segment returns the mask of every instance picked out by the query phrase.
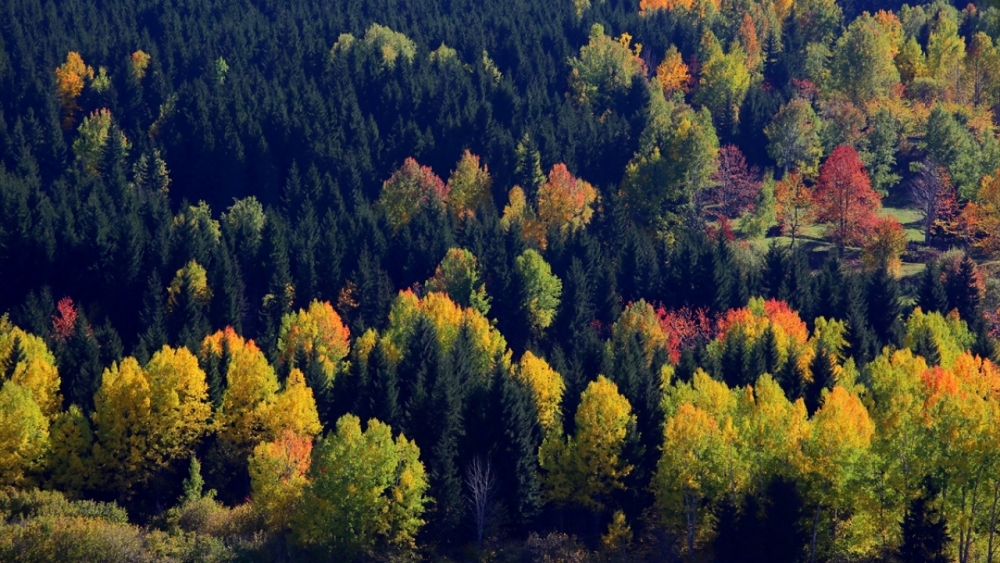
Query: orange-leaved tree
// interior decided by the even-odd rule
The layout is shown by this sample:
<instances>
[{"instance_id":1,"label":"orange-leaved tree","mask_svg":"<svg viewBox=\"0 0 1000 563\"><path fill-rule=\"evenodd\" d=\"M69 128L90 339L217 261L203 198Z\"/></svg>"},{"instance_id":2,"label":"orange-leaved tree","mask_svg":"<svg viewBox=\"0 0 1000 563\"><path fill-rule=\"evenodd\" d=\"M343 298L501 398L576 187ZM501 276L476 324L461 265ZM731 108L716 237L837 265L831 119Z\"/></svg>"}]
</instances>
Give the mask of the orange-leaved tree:
<instances>
[{"instance_id":1,"label":"orange-leaved tree","mask_svg":"<svg viewBox=\"0 0 1000 563\"><path fill-rule=\"evenodd\" d=\"M62 128L67 129L72 127L75 122L75 113L79 108L76 101L85 86L84 78L93 78L94 74L93 68L86 65L78 52L70 51L67 55L65 63L55 69L57 95L63 110Z\"/></svg>"},{"instance_id":2,"label":"orange-leaved tree","mask_svg":"<svg viewBox=\"0 0 1000 563\"><path fill-rule=\"evenodd\" d=\"M857 244L862 242L877 220L877 213L881 206L881 197L871 186L870 180L864 169L864 165L853 147L842 145L834 149L822 166L814 195L817 220L831 224L827 235L841 248L848 244Z\"/></svg>"}]
</instances>

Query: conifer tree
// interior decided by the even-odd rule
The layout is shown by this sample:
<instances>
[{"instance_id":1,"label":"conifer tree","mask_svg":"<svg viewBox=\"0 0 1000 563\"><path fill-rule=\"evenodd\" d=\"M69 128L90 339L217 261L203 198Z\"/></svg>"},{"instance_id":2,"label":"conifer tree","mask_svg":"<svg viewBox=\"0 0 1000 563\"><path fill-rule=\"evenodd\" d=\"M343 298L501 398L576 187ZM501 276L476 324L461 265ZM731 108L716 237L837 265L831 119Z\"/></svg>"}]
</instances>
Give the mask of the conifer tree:
<instances>
[{"instance_id":1,"label":"conifer tree","mask_svg":"<svg viewBox=\"0 0 1000 563\"><path fill-rule=\"evenodd\" d=\"M496 458L500 479L498 497L506 500L508 512L516 528L524 530L534 522L541 509L541 493L538 475L538 449L541 443L541 436L530 389L513 378L499 362L492 377L492 392L502 426L496 445Z\"/></svg>"},{"instance_id":2,"label":"conifer tree","mask_svg":"<svg viewBox=\"0 0 1000 563\"><path fill-rule=\"evenodd\" d=\"M434 421L435 431L431 437L430 443L425 446L430 488L429 495L436 500L432 513L430 533L443 542L453 537L463 515L462 478L459 465L460 445L464 434L463 413L463 393L461 376L451 365L453 353L449 355L439 371L431 393L431 407L425 415L430 421Z\"/></svg>"},{"instance_id":3,"label":"conifer tree","mask_svg":"<svg viewBox=\"0 0 1000 563\"><path fill-rule=\"evenodd\" d=\"M979 313L980 293L978 288L976 266L974 261L969 256L964 256L960 262L957 271L949 272L946 282L946 291L948 295L949 309L957 309L960 317L970 323L974 321Z\"/></svg>"},{"instance_id":4,"label":"conifer tree","mask_svg":"<svg viewBox=\"0 0 1000 563\"><path fill-rule=\"evenodd\" d=\"M399 385L395 363L389 356L381 339L372 351L368 363L368 387L367 391L369 406L366 413L370 418L376 418L385 422L391 426L398 428L401 417L401 410L399 404Z\"/></svg>"},{"instance_id":5,"label":"conifer tree","mask_svg":"<svg viewBox=\"0 0 1000 563\"><path fill-rule=\"evenodd\" d=\"M921 278L921 283L919 291L917 303L920 308L927 313L934 312L939 312L945 315L948 311L948 296L943 279L940 263L936 260L931 260L927 264Z\"/></svg>"},{"instance_id":6,"label":"conifer tree","mask_svg":"<svg viewBox=\"0 0 1000 563\"><path fill-rule=\"evenodd\" d=\"M868 310L868 319L880 348L884 346L897 346L901 343L902 331L901 319L902 309L899 282L886 268L879 268L869 277L867 296Z\"/></svg>"},{"instance_id":7,"label":"conifer tree","mask_svg":"<svg viewBox=\"0 0 1000 563\"><path fill-rule=\"evenodd\" d=\"M912 500L902 523L902 542L898 551L899 560L903 563L947 563L950 559L947 548L951 541L946 520L934 504L937 494L935 487L928 480L920 497Z\"/></svg>"},{"instance_id":8,"label":"conifer tree","mask_svg":"<svg viewBox=\"0 0 1000 563\"><path fill-rule=\"evenodd\" d=\"M822 399L822 394L824 390L828 391L832 389L835 384L835 370L834 359L828 351L821 347L817 350L809 369L812 373L812 379L806 388L805 397L806 408L810 416L818 410L821 405Z\"/></svg>"}]
</instances>

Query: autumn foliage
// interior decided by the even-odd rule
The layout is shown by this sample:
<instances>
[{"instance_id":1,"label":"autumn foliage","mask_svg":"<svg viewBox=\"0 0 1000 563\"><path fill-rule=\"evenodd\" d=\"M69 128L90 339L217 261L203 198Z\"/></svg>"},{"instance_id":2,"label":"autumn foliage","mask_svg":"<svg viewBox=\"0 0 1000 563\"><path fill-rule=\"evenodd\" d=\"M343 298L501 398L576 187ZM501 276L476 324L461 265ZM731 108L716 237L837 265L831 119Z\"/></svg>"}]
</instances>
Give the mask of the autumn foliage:
<instances>
[{"instance_id":1,"label":"autumn foliage","mask_svg":"<svg viewBox=\"0 0 1000 563\"><path fill-rule=\"evenodd\" d=\"M817 221L829 223L828 234L839 246L860 244L874 226L877 219L877 213L881 205L881 197L872 188L863 164L855 150L849 146L841 145L834 149L822 166L814 195Z\"/></svg>"}]
</instances>

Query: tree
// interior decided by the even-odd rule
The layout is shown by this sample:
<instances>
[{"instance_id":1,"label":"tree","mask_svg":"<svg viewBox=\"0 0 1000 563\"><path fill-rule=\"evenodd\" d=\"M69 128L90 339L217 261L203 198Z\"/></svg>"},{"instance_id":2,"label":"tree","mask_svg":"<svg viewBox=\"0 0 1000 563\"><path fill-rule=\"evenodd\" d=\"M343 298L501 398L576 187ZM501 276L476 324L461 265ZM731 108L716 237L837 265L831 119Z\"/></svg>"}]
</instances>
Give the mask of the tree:
<instances>
[{"instance_id":1,"label":"tree","mask_svg":"<svg viewBox=\"0 0 1000 563\"><path fill-rule=\"evenodd\" d=\"M476 533L477 547L482 548L484 535L491 524L496 512L495 500L496 488L496 476L489 461L483 462L481 458L476 456L467 468L465 479L466 488L469 493L468 502Z\"/></svg>"},{"instance_id":2,"label":"tree","mask_svg":"<svg viewBox=\"0 0 1000 563\"><path fill-rule=\"evenodd\" d=\"M906 249L907 239L903 227L896 218L890 215L876 220L871 230L867 235L862 247L862 260L868 269L886 268L892 275L899 277L902 272L902 265L901 254Z\"/></svg>"},{"instance_id":3,"label":"tree","mask_svg":"<svg viewBox=\"0 0 1000 563\"><path fill-rule=\"evenodd\" d=\"M303 493L302 508L293 515L291 527L296 542L318 556L350 561L392 549L408 550L414 548L414 540L423 523L422 516L427 499L425 495L428 486L423 464L418 460L420 452L415 443L400 435L394 439L391 428L376 419L369 420L365 431L361 430L360 420L352 415L346 415L337 421L336 429L317 445L307 477L310 481Z\"/></svg>"},{"instance_id":4,"label":"tree","mask_svg":"<svg viewBox=\"0 0 1000 563\"><path fill-rule=\"evenodd\" d=\"M538 329L545 329L551 324L559 304L562 287L562 281L551 272L551 267L538 252L533 249L529 249L515 259L516 272L522 287L522 304L529 317L532 326Z\"/></svg>"},{"instance_id":5,"label":"tree","mask_svg":"<svg viewBox=\"0 0 1000 563\"><path fill-rule=\"evenodd\" d=\"M775 194L777 218L784 234L790 235L794 245L801 229L808 225L811 219L813 204L813 198L812 191L806 187L802 175L797 172L791 172L775 185Z\"/></svg>"},{"instance_id":6,"label":"tree","mask_svg":"<svg viewBox=\"0 0 1000 563\"><path fill-rule=\"evenodd\" d=\"M877 212L881 205L881 197L872 189L863 164L854 149L848 146L842 145L834 150L822 166L814 197L818 221L831 223L828 234L842 250L846 244L859 244L877 221Z\"/></svg>"},{"instance_id":7,"label":"tree","mask_svg":"<svg viewBox=\"0 0 1000 563\"><path fill-rule=\"evenodd\" d=\"M711 31L706 31L702 38L699 56L702 63L699 79L699 86L695 96L696 101L708 107L722 130L734 129L739 120L739 109L742 104L751 83L750 70L746 66L747 54L737 40L731 45L728 53L724 52L718 40Z\"/></svg>"},{"instance_id":8,"label":"tree","mask_svg":"<svg viewBox=\"0 0 1000 563\"><path fill-rule=\"evenodd\" d=\"M721 148L718 154L718 167L713 176L716 186L707 191L706 198L709 207L704 211L710 215L721 218L735 219L744 213L753 209L754 203L761 188L761 184L758 172L754 169L748 167L745 159L739 148L734 145L726 145Z\"/></svg>"},{"instance_id":9,"label":"tree","mask_svg":"<svg viewBox=\"0 0 1000 563\"><path fill-rule=\"evenodd\" d=\"M550 367L544 359L536 356L530 351L526 351L514 371L515 377L530 390L533 396L537 412L538 422L545 434L558 430L562 425L561 403L565 386L562 376Z\"/></svg>"},{"instance_id":10,"label":"tree","mask_svg":"<svg viewBox=\"0 0 1000 563\"><path fill-rule=\"evenodd\" d=\"M174 350L166 346L151 358L144 370L134 358L129 357L105 370L100 389L95 397L94 428L94 458L103 487L123 499L130 497L136 488L144 484L174 461L189 457L197 443L207 430L211 408L207 400L207 383L195 357L184 348Z\"/></svg>"},{"instance_id":11,"label":"tree","mask_svg":"<svg viewBox=\"0 0 1000 563\"><path fill-rule=\"evenodd\" d=\"M985 175L982 179L974 201L968 203L962 212L964 221L970 228L974 245L988 255L994 256L1000 253L1000 168L992 174Z\"/></svg>"},{"instance_id":12,"label":"tree","mask_svg":"<svg viewBox=\"0 0 1000 563\"><path fill-rule=\"evenodd\" d=\"M215 415L215 422L220 440L232 448L237 459L249 454L251 448L262 440L274 439L267 431L271 426L268 419L268 411L279 388L277 376L261 351L252 340L245 340L228 327L205 338L199 354L204 364L209 358L220 358L225 350L228 356L228 365L223 366L225 385L221 403Z\"/></svg>"},{"instance_id":13,"label":"tree","mask_svg":"<svg viewBox=\"0 0 1000 563\"><path fill-rule=\"evenodd\" d=\"M56 365L56 359L43 339L12 325L4 318L0 316L0 364L3 368L2 380L19 384L30 392L33 399L45 415L52 421L58 414L62 405L60 390L61 380ZM71 316L64 319L71 327L75 326L75 309Z\"/></svg>"},{"instance_id":14,"label":"tree","mask_svg":"<svg viewBox=\"0 0 1000 563\"><path fill-rule=\"evenodd\" d=\"M627 165L621 188L621 204L642 227L652 231L673 231L679 229L684 217L693 210L692 206L698 193L712 184L711 177L715 169L719 143L710 112L705 108L697 112L682 102L665 98L661 89L652 89L646 113L646 125L639 139L639 149Z\"/></svg>"},{"instance_id":15,"label":"tree","mask_svg":"<svg viewBox=\"0 0 1000 563\"><path fill-rule=\"evenodd\" d=\"M332 384L334 378L344 367L344 360L350 349L350 331L329 302L313 300L307 310L301 309L296 313L289 313L283 317L278 339L279 360L283 364L293 368L297 367L304 370L308 366L300 365L296 360L296 354L300 351L308 357L314 354L326 378L326 385ZM321 391L314 388L315 393Z\"/></svg>"},{"instance_id":16,"label":"tree","mask_svg":"<svg viewBox=\"0 0 1000 563\"><path fill-rule=\"evenodd\" d=\"M866 12L852 22L837 41L833 54L832 68L835 84L857 104L863 104L875 98L888 96L895 85L899 83L899 73L893 61L893 45L891 39L874 17Z\"/></svg>"},{"instance_id":17,"label":"tree","mask_svg":"<svg viewBox=\"0 0 1000 563\"><path fill-rule=\"evenodd\" d=\"M924 224L925 244L930 244L932 235L937 233L946 234L952 234L955 230L950 227L958 213L957 194L944 167L929 159L924 161L919 172L910 182L910 197L924 215Z\"/></svg>"},{"instance_id":18,"label":"tree","mask_svg":"<svg viewBox=\"0 0 1000 563\"><path fill-rule=\"evenodd\" d=\"M815 507L810 554L810 561L815 561L820 517L823 508L835 512L851 510L861 490L859 485L866 462L866 458L875 429L866 409L859 398L838 385L825 395L821 407L812 418L811 431L803 444L802 470L808 489L808 496Z\"/></svg>"},{"instance_id":19,"label":"tree","mask_svg":"<svg viewBox=\"0 0 1000 563\"><path fill-rule=\"evenodd\" d=\"M601 375L596 381L591 382L583 392L575 417L575 434L564 441L560 435L551 435L545 439L539 451L539 461L544 472L544 481L547 499L559 505L576 505L595 512L603 510L610 494L616 490L624 488L623 480L633 469L621 458L628 430L636 424L628 400L619 393L616 385Z\"/></svg>"},{"instance_id":20,"label":"tree","mask_svg":"<svg viewBox=\"0 0 1000 563\"><path fill-rule=\"evenodd\" d=\"M199 343L208 333L210 329L207 312L213 293L208 285L207 270L197 262L192 260L178 270L168 288L167 312L170 317L174 339L177 344L195 350Z\"/></svg>"},{"instance_id":21,"label":"tree","mask_svg":"<svg viewBox=\"0 0 1000 563\"><path fill-rule=\"evenodd\" d=\"M42 469L50 445L49 432L49 421L33 398L31 393L27 388L7 379L0 388L0 480L5 485L23 486L30 483L32 474Z\"/></svg>"},{"instance_id":22,"label":"tree","mask_svg":"<svg viewBox=\"0 0 1000 563\"><path fill-rule=\"evenodd\" d=\"M288 530L300 507L305 490L309 483L306 476L310 466L313 443L310 437L301 436L286 428L274 441L260 443L254 449L249 461L253 507L262 515L269 530L274 533L284 533Z\"/></svg>"},{"instance_id":23,"label":"tree","mask_svg":"<svg viewBox=\"0 0 1000 563\"><path fill-rule=\"evenodd\" d=\"M398 229L409 222L421 207L428 204L442 206L448 201L449 188L429 167L421 165L411 157L406 159L400 168L387 180L383 184L378 204L385 212L394 228Z\"/></svg>"},{"instance_id":24,"label":"tree","mask_svg":"<svg viewBox=\"0 0 1000 563\"><path fill-rule=\"evenodd\" d=\"M626 33L615 39L605 35L603 25L594 24L590 31L588 44L580 48L579 57L570 58L571 73L570 82L578 103L588 102L598 107L607 99L631 86L633 76L644 74L645 69L643 61L639 56L641 52L641 45L631 46L631 36Z\"/></svg>"},{"instance_id":25,"label":"tree","mask_svg":"<svg viewBox=\"0 0 1000 563\"><path fill-rule=\"evenodd\" d=\"M558 163L551 169L546 182L539 187L537 197L537 217L544 232L555 229L564 234L573 232L583 228L589 223L593 213L592 206L598 194L591 184L574 177L563 163Z\"/></svg>"},{"instance_id":26,"label":"tree","mask_svg":"<svg viewBox=\"0 0 1000 563\"><path fill-rule=\"evenodd\" d=\"M661 63L656 70L656 76L663 90L665 96L671 97L674 92L679 92L686 93L690 87L691 77L688 65L683 62L681 54L674 45L671 45L666 52Z\"/></svg>"},{"instance_id":27,"label":"tree","mask_svg":"<svg viewBox=\"0 0 1000 563\"><path fill-rule=\"evenodd\" d=\"M463 218L473 216L480 210L488 210L493 208L492 185L492 179L486 165L480 166L480 160L478 156L472 154L469 150L465 150L448 180L447 184L448 192L448 205L453 215L457 218Z\"/></svg>"},{"instance_id":28,"label":"tree","mask_svg":"<svg viewBox=\"0 0 1000 563\"><path fill-rule=\"evenodd\" d=\"M823 152L820 136L822 122L809 101L796 97L783 106L774 116L771 123L763 130L769 141L768 153L785 172L796 169L805 176L815 178Z\"/></svg>"},{"instance_id":29,"label":"tree","mask_svg":"<svg viewBox=\"0 0 1000 563\"><path fill-rule=\"evenodd\" d=\"M951 540L947 527L947 522L934 505L937 495L933 483L927 482L922 495L912 500L902 524L902 542L898 551L898 556L901 562L906 563L924 562L929 563L946 563L950 560L946 549Z\"/></svg>"},{"instance_id":30,"label":"tree","mask_svg":"<svg viewBox=\"0 0 1000 563\"><path fill-rule=\"evenodd\" d=\"M62 125L65 130L71 128L75 121L75 112L80 108L77 104L77 99L82 92L85 85L84 78L93 80L94 74L93 68L86 65L80 55L74 51L69 51L64 64L55 69L57 96L62 107L63 113Z\"/></svg>"},{"instance_id":31,"label":"tree","mask_svg":"<svg viewBox=\"0 0 1000 563\"><path fill-rule=\"evenodd\" d=\"M469 251L463 248L451 248L437 267L434 276L426 282L425 287L427 291L445 293L457 304L463 307L471 307L484 315L488 313L490 306L490 298L486 292L485 285L481 279L477 258Z\"/></svg>"}]
</instances>

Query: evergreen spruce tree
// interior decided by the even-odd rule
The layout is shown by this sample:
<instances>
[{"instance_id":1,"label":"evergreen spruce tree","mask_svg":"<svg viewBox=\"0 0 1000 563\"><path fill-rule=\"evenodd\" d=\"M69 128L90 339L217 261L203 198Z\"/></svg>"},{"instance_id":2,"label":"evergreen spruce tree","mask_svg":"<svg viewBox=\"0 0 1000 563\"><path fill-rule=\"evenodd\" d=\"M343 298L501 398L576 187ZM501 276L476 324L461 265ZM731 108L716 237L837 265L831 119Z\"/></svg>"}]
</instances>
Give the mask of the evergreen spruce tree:
<instances>
[{"instance_id":1,"label":"evergreen spruce tree","mask_svg":"<svg viewBox=\"0 0 1000 563\"><path fill-rule=\"evenodd\" d=\"M902 563L946 563L951 560L946 549L951 540L947 528L947 522L934 503L938 494L935 486L928 479L925 483L923 494L911 502L902 524L902 540L897 556Z\"/></svg>"},{"instance_id":2,"label":"evergreen spruce tree","mask_svg":"<svg viewBox=\"0 0 1000 563\"><path fill-rule=\"evenodd\" d=\"M735 330L726 336L720 362L720 377L730 387L744 386L747 382L746 372L748 352L744 335L740 334Z\"/></svg>"},{"instance_id":3,"label":"evergreen spruce tree","mask_svg":"<svg viewBox=\"0 0 1000 563\"><path fill-rule=\"evenodd\" d=\"M765 330L761 338L757 344L760 359L757 366L756 372L758 376L763 373L768 373L773 376L776 375L780 362L780 353L777 338L772 326L769 325Z\"/></svg>"},{"instance_id":4,"label":"evergreen spruce tree","mask_svg":"<svg viewBox=\"0 0 1000 563\"><path fill-rule=\"evenodd\" d=\"M877 347L876 340L868 323L868 313L866 299L866 292L860 275L850 275L844 277L844 285L846 316L848 332L847 337L850 347L851 356L859 366L863 366L875 357L875 351Z\"/></svg>"},{"instance_id":5,"label":"evergreen spruce tree","mask_svg":"<svg viewBox=\"0 0 1000 563\"><path fill-rule=\"evenodd\" d=\"M805 392L805 382L800 374L798 366L799 360L798 354L794 350L789 353L788 359L781 366L775 376L775 380L782 388L786 396L790 401L794 401L804 396Z\"/></svg>"},{"instance_id":6,"label":"evergreen spruce tree","mask_svg":"<svg viewBox=\"0 0 1000 563\"><path fill-rule=\"evenodd\" d=\"M962 319L973 325L979 311L980 295L975 262L966 255L961 261L957 272L950 272L946 281L946 291L948 295L949 310L956 309Z\"/></svg>"},{"instance_id":7,"label":"evergreen spruce tree","mask_svg":"<svg viewBox=\"0 0 1000 563\"><path fill-rule=\"evenodd\" d=\"M26 359L26 355L24 350L22 341L20 336L15 336L12 345L11 350L7 358L4 359L3 368L3 379L0 383L11 380L15 373L17 365Z\"/></svg>"},{"instance_id":8,"label":"evergreen spruce tree","mask_svg":"<svg viewBox=\"0 0 1000 563\"><path fill-rule=\"evenodd\" d=\"M430 408L430 396L437 379L439 371L442 367L442 360L437 330L429 319L421 315L415 325L399 367L400 381L400 402L403 412L402 429L407 436L421 444L430 444L435 421L426 419Z\"/></svg>"},{"instance_id":9,"label":"evergreen spruce tree","mask_svg":"<svg viewBox=\"0 0 1000 563\"><path fill-rule=\"evenodd\" d=\"M184 505L190 504L201 499L203 494L204 481L201 474L201 465L197 457L192 455L190 459L188 477L183 480L182 485L183 494L179 500Z\"/></svg>"},{"instance_id":10,"label":"evergreen spruce tree","mask_svg":"<svg viewBox=\"0 0 1000 563\"><path fill-rule=\"evenodd\" d=\"M73 335L68 338L64 345L59 346L57 357L61 379L61 390L65 406L76 404L88 415L94 410L94 395L99 387L103 367L100 360L100 347L82 309L78 311Z\"/></svg>"},{"instance_id":11,"label":"evergreen spruce tree","mask_svg":"<svg viewBox=\"0 0 1000 563\"><path fill-rule=\"evenodd\" d=\"M790 292L788 302L791 307L799 312L801 317L806 319L813 318L813 285L812 272L809 265L809 256L801 246L797 246L790 256L789 273L789 288Z\"/></svg>"},{"instance_id":12,"label":"evergreen spruce tree","mask_svg":"<svg viewBox=\"0 0 1000 563\"><path fill-rule=\"evenodd\" d=\"M385 349L384 345L379 341L372 350L368 365L368 411L369 417L377 419L395 428L400 428L401 412L398 399L399 387L395 365Z\"/></svg>"},{"instance_id":13,"label":"evergreen spruce tree","mask_svg":"<svg viewBox=\"0 0 1000 563\"><path fill-rule=\"evenodd\" d=\"M787 302L789 298L789 290L787 278L787 254L784 247L778 246L776 242L772 241L764 258L764 285L766 289L765 295L769 298L785 301Z\"/></svg>"},{"instance_id":14,"label":"evergreen spruce tree","mask_svg":"<svg viewBox=\"0 0 1000 563\"><path fill-rule=\"evenodd\" d=\"M948 296L943 279L940 263L936 260L931 260L927 264L921 278L921 283L918 296L918 305L924 312L939 312L945 315L948 311Z\"/></svg>"},{"instance_id":15,"label":"evergreen spruce tree","mask_svg":"<svg viewBox=\"0 0 1000 563\"><path fill-rule=\"evenodd\" d=\"M878 348L885 346L897 347L901 345L903 336L900 323L902 312L899 282L886 268L880 268L871 274L868 282L867 301L867 316L876 340L879 344Z\"/></svg>"},{"instance_id":16,"label":"evergreen spruce tree","mask_svg":"<svg viewBox=\"0 0 1000 563\"><path fill-rule=\"evenodd\" d=\"M494 458L497 462L499 479L497 497L507 504L507 511L515 528L522 531L532 525L540 512L542 503L541 490L538 475L538 449L541 444L541 435L537 421L536 408L530 390L516 380L498 363L492 378L493 394L500 414L493 424L500 424L501 428Z\"/></svg>"},{"instance_id":17,"label":"evergreen spruce tree","mask_svg":"<svg viewBox=\"0 0 1000 563\"><path fill-rule=\"evenodd\" d=\"M842 319L846 317L846 304L844 288L845 278L841 266L839 255L836 249L832 249L827 259L815 280L815 316L821 316L828 319Z\"/></svg>"},{"instance_id":18,"label":"evergreen spruce tree","mask_svg":"<svg viewBox=\"0 0 1000 563\"><path fill-rule=\"evenodd\" d=\"M164 296L166 290L157 271L153 270L149 278L146 291L143 298L143 307L139 314L141 326L144 330L139 336L139 341L136 347L135 356L143 365L151 359L152 354L162 348L168 341L165 312Z\"/></svg>"},{"instance_id":19,"label":"evergreen spruce tree","mask_svg":"<svg viewBox=\"0 0 1000 563\"><path fill-rule=\"evenodd\" d=\"M324 371L318 352L315 348L308 355L300 346L296 353L295 365L302 370L307 384L312 390L320 420L324 428L333 428L337 419L330 418L331 403L331 394L333 382ZM334 378L340 375L336 374Z\"/></svg>"},{"instance_id":20,"label":"evergreen spruce tree","mask_svg":"<svg viewBox=\"0 0 1000 563\"><path fill-rule=\"evenodd\" d=\"M718 312L723 312L733 307L737 300L738 294L737 268L725 238L720 232L713 261L713 273L715 293L712 305L714 310Z\"/></svg>"},{"instance_id":21,"label":"evergreen spruce tree","mask_svg":"<svg viewBox=\"0 0 1000 563\"><path fill-rule=\"evenodd\" d=\"M918 355L923 357L926 361L928 366L935 366L940 364L940 352L929 331L923 330L918 334L913 347L913 352Z\"/></svg>"},{"instance_id":22,"label":"evergreen spruce tree","mask_svg":"<svg viewBox=\"0 0 1000 563\"><path fill-rule=\"evenodd\" d=\"M812 373L812 380L806 388L805 399L806 408L811 417L818 409L821 405L823 391L832 389L835 384L835 366L833 357L825 349L819 348L810 365L810 370Z\"/></svg>"},{"instance_id":23,"label":"evergreen spruce tree","mask_svg":"<svg viewBox=\"0 0 1000 563\"><path fill-rule=\"evenodd\" d=\"M431 407L427 415L435 425L435 431L430 444L420 451L427 451L427 467L430 487L429 494L437 501L431 511L428 533L438 541L446 543L454 538L464 515L459 450L464 433L462 383L460 375L451 367L451 356L443 362L431 394Z\"/></svg>"}]
</instances>

